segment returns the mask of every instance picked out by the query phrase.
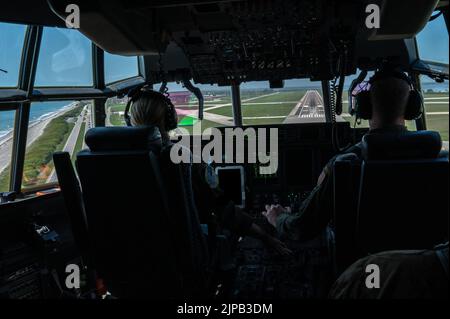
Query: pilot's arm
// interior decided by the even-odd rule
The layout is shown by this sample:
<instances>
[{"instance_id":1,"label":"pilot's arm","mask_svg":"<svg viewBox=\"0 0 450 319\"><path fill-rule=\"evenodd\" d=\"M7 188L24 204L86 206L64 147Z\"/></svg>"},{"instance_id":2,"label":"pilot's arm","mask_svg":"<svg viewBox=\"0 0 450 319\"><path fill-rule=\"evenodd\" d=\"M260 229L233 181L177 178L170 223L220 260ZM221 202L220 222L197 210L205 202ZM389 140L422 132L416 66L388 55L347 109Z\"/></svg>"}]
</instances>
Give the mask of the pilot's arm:
<instances>
[{"instance_id":1,"label":"pilot's arm","mask_svg":"<svg viewBox=\"0 0 450 319\"><path fill-rule=\"evenodd\" d=\"M280 235L286 237L296 240L303 239L309 239L318 235L328 224L332 217L333 209L333 178L332 171L335 160L346 158L351 159L358 159L357 155L353 153L348 153L334 157L327 163L318 179L317 185L303 202L300 207L298 212L291 213L282 207L276 206L266 207L266 212L263 213L271 224L276 227Z\"/></svg>"},{"instance_id":2,"label":"pilot's arm","mask_svg":"<svg viewBox=\"0 0 450 319\"><path fill-rule=\"evenodd\" d=\"M331 168L328 164L324 169L318 181L318 183L311 193L302 203L299 209L299 211L291 214L286 211L280 212L277 217L274 225L281 236L290 238L295 240L312 238L318 234L326 227L332 217L333 201L333 186L332 179Z\"/></svg>"},{"instance_id":3,"label":"pilot's arm","mask_svg":"<svg viewBox=\"0 0 450 319\"><path fill-rule=\"evenodd\" d=\"M206 173L207 166L199 165L193 169L193 186L201 221L209 224L212 216L211 213L214 213L221 227L225 228L240 236L244 236L249 235L262 241L267 246L283 255L287 255L292 252L282 242L266 233L262 228L255 224L253 219L240 208L231 201L226 198L220 188L216 187L207 182Z\"/></svg>"}]
</instances>

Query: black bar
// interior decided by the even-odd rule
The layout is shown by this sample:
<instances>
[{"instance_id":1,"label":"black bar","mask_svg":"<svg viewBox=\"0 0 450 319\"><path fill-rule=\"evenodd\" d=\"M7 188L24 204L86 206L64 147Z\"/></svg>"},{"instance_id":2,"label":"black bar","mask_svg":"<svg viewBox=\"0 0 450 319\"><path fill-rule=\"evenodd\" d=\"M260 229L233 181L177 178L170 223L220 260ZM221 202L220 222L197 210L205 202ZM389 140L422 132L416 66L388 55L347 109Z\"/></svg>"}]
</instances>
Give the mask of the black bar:
<instances>
[{"instance_id":1,"label":"black bar","mask_svg":"<svg viewBox=\"0 0 450 319\"><path fill-rule=\"evenodd\" d=\"M101 90L105 90L104 62L104 51L97 46L93 43L92 44L92 58L93 70L94 88Z\"/></svg>"},{"instance_id":2,"label":"black bar","mask_svg":"<svg viewBox=\"0 0 450 319\"><path fill-rule=\"evenodd\" d=\"M321 80L322 86L322 92L324 105L324 109L326 121L327 123L331 123L332 121L332 111L330 95L330 85L329 81L325 80L323 80L322 82Z\"/></svg>"},{"instance_id":3,"label":"black bar","mask_svg":"<svg viewBox=\"0 0 450 319\"><path fill-rule=\"evenodd\" d=\"M95 127L103 127L105 126L106 114L105 107L106 99L95 99L93 102L94 110L93 117Z\"/></svg>"},{"instance_id":4,"label":"black bar","mask_svg":"<svg viewBox=\"0 0 450 319\"><path fill-rule=\"evenodd\" d=\"M234 121L234 125L237 126L242 126L243 123L242 118L241 102L240 91L240 83L236 82L232 82L231 86L232 100L233 115Z\"/></svg>"},{"instance_id":5,"label":"black bar","mask_svg":"<svg viewBox=\"0 0 450 319\"><path fill-rule=\"evenodd\" d=\"M19 89L27 92L27 99L31 96L33 92L34 83L36 72L37 64L42 36L43 29L39 26L29 26L25 36L23 52L20 71L19 76Z\"/></svg>"},{"instance_id":6,"label":"black bar","mask_svg":"<svg viewBox=\"0 0 450 319\"><path fill-rule=\"evenodd\" d=\"M11 170L11 180L10 185L13 191L20 193L21 189L22 180L26 149L28 129L30 110L30 102L20 104L15 119L15 127L13 143ZM39 54L43 28L40 26L29 26L25 36L24 45L19 76L19 89L27 92L27 97L32 95L33 88L36 72L37 63Z\"/></svg>"},{"instance_id":7,"label":"black bar","mask_svg":"<svg viewBox=\"0 0 450 319\"><path fill-rule=\"evenodd\" d=\"M426 112L425 105L423 105L424 110L421 117L415 120L416 126L417 131L423 130L427 130ZM420 79L420 75L416 73L411 76L414 88L420 92L423 96L423 93Z\"/></svg>"},{"instance_id":8,"label":"black bar","mask_svg":"<svg viewBox=\"0 0 450 319\"><path fill-rule=\"evenodd\" d=\"M22 103L16 112L15 121L15 130L13 140L12 158L11 167L11 181L10 185L12 191L19 193L21 192L21 188L23 173L26 150L28 128L30 109L30 103Z\"/></svg>"}]
</instances>

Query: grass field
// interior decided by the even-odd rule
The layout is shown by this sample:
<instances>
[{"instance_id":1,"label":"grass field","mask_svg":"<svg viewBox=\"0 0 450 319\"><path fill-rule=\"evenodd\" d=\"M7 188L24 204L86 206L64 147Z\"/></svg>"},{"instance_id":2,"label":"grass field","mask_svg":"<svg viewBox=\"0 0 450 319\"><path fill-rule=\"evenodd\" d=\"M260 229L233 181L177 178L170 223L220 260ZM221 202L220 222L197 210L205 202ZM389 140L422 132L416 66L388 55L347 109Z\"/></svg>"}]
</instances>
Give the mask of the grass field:
<instances>
[{"instance_id":1,"label":"grass field","mask_svg":"<svg viewBox=\"0 0 450 319\"><path fill-rule=\"evenodd\" d=\"M245 117L273 116L287 116L294 107L295 107L296 103L290 103L288 104L261 104L263 105L255 104L244 104L240 107L242 107L242 116ZM208 111L209 112L215 114L227 116L232 117L232 106L226 106Z\"/></svg>"},{"instance_id":2,"label":"grass field","mask_svg":"<svg viewBox=\"0 0 450 319\"><path fill-rule=\"evenodd\" d=\"M283 122L283 118L263 119L245 119L245 117L254 117L287 116L306 92L306 90L297 90L295 91L265 91L260 93L261 98L257 98L247 102L242 102L242 114L245 124L274 124ZM232 117L232 108L231 105L229 105L206 111L211 113L225 116ZM268 104L258 104L260 103L270 103ZM268 96L263 95L272 94ZM241 99L245 101L245 98ZM280 104L276 103L283 102ZM257 95L251 97L256 97Z\"/></svg>"},{"instance_id":3,"label":"grass field","mask_svg":"<svg viewBox=\"0 0 450 319\"><path fill-rule=\"evenodd\" d=\"M296 90L282 90L278 91L270 90L244 90L241 92L242 106L242 113L244 124L250 125L267 124L277 124L282 123L284 119L278 116L287 116L304 95L307 89L298 89ZM443 140L448 140L448 121L449 117L448 114L433 114L433 112L449 112L448 93L436 93L428 92L424 94L427 117L428 129L435 130L441 133ZM219 92L217 100L205 102L205 112L232 118L231 96L229 92ZM110 120L113 125L124 125L123 119L120 115L112 113ZM124 104L110 106L110 112L123 112L125 107ZM222 126L223 124L205 120L206 126ZM343 116L353 127L354 121L353 117ZM368 127L368 121L363 121L356 127ZM409 122L407 127L412 130L415 129L415 123ZM195 108L196 102L195 98L191 98L190 104ZM222 104L228 104L221 107L208 110L208 108ZM343 101L348 101L347 92L343 92ZM347 113L348 104L344 103L343 109L344 114ZM187 123L189 122L180 117L183 122ZM246 102L244 101L252 97L251 101ZM182 126L187 129L190 126ZM258 117L268 117L266 118L256 118ZM259 104L261 103L270 103L268 104ZM252 99L259 96L260 98ZM269 117L274 116L274 118Z\"/></svg>"}]
</instances>

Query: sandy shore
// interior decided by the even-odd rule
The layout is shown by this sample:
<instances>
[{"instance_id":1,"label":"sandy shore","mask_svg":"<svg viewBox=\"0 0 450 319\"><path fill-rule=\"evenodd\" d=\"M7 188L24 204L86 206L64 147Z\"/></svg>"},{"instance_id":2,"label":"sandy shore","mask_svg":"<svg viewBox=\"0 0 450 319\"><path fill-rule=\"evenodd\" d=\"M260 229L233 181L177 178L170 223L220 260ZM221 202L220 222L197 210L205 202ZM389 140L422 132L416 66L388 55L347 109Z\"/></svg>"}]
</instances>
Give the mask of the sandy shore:
<instances>
[{"instance_id":1,"label":"sandy shore","mask_svg":"<svg viewBox=\"0 0 450 319\"><path fill-rule=\"evenodd\" d=\"M69 107L61 109L45 119L36 121L31 124L28 129L27 147L33 143L43 132L48 123L55 118L73 109L78 103L73 103ZM5 135L0 138L0 173L9 166L11 160L11 156L13 140L13 133L12 131Z\"/></svg>"}]
</instances>

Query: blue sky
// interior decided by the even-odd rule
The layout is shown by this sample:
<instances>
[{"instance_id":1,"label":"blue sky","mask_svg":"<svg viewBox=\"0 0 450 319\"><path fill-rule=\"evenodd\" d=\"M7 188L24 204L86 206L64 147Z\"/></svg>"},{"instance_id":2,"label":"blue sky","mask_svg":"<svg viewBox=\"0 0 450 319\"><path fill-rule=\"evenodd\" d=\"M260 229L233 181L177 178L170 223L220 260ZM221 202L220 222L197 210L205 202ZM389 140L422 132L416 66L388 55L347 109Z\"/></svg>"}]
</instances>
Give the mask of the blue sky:
<instances>
[{"instance_id":1,"label":"blue sky","mask_svg":"<svg viewBox=\"0 0 450 319\"><path fill-rule=\"evenodd\" d=\"M91 44L85 37L75 30L45 28L37 71L36 86L89 86L92 82ZM25 26L12 24L0 23L0 69L5 70L9 73L0 72L0 87L13 87L17 85L19 66L25 31ZM449 40L443 16L428 24L424 30L417 36L420 53L423 59L449 63ZM137 74L137 62L135 58L117 56L106 54L105 58L106 68L106 82L111 82L132 76ZM290 80L286 82L285 87L307 86L313 84L308 80ZM242 88L268 88L268 82L243 83ZM169 83L170 90L175 90L180 87ZM211 86L200 86L205 89L211 89Z\"/></svg>"}]
</instances>

